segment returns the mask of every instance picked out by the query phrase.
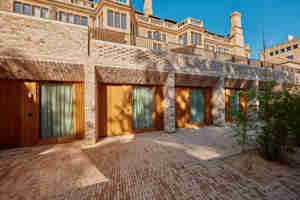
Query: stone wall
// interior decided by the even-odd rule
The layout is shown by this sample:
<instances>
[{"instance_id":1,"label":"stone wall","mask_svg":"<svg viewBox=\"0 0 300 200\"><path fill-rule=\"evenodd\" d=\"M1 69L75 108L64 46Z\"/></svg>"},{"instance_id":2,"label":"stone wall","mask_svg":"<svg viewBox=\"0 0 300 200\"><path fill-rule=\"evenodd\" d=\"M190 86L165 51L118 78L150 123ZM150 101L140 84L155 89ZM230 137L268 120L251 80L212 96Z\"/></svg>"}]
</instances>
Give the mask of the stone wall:
<instances>
[{"instance_id":1,"label":"stone wall","mask_svg":"<svg viewBox=\"0 0 300 200\"><path fill-rule=\"evenodd\" d=\"M1 29L0 34L0 55L2 56L20 58L42 60L53 60L68 61L74 63L81 63L86 62L88 51L88 28L79 25L75 25L49 20L25 16L12 13L0 12L0 25Z\"/></svg>"},{"instance_id":2,"label":"stone wall","mask_svg":"<svg viewBox=\"0 0 300 200\"><path fill-rule=\"evenodd\" d=\"M242 84L247 83L244 87L251 87L246 85L252 81L259 81L274 80L283 83L294 83L296 78L294 73L285 71L283 72L278 69L267 69L259 68L243 64L217 61L204 55L206 54L196 56L164 51L153 51L149 49L114 43L104 41L88 40L88 28L76 25L19 15L0 11L0 58L9 59L30 60L34 63L68 63L67 69L77 66L71 64L82 64L85 78L85 94L86 128L85 133L87 144L94 144L97 139L97 96L102 94L97 94L97 84L103 79L107 81L108 79L113 80L118 83L127 81L132 77L131 81L142 82L142 84L155 84L164 85L164 111L165 130L168 132L175 132L175 108L174 101L176 84L182 84L196 86L205 86L213 88L213 117L215 125L222 125L225 121L224 112L219 111L225 108L224 95L226 86L242 88ZM18 66L14 65L9 65L10 70L21 68L21 72L25 65L18 64ZM41 72L46 69L51 72L51 66L44 64L40 64ZM90 53L88 57L88 48L90 48ZM103 69L107 75L102 74ZM7 70L7 64L3 67ZM20 73L17 69L14 73ZM141 77L141 74L146 75Z\"/></svg>"}]
</instances>

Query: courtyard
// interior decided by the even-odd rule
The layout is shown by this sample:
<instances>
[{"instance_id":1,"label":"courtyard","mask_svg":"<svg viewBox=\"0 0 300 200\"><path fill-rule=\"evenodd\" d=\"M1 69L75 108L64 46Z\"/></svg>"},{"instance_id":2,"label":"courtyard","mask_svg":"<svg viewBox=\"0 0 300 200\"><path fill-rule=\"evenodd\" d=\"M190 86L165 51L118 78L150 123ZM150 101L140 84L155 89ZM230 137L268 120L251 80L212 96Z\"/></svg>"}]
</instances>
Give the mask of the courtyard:
<instances>
[{"instance_id":1,"label":"courtyard","mask_svg":"<svg viewBox=\"0 0 300 200\"><path fill-rule=\"evenodd\" d=\"M103 200L112 199L220 199L282 199L293 200L300 199L300 169L299 165L291 167L265 161L256 155L254 169L249 173L242 168L245 156L240 154L241 150L232 139L229 128L207 127L196 129L180 129L174 134L167 134L163 132L156 132L134 135L129 135L103 138L94 146L86 146L81 142L41 146L0 151L0 199L27 199L99 199ZM296 152L295 157L300 157L300 153Z\"/></svg>"}]
</instances>

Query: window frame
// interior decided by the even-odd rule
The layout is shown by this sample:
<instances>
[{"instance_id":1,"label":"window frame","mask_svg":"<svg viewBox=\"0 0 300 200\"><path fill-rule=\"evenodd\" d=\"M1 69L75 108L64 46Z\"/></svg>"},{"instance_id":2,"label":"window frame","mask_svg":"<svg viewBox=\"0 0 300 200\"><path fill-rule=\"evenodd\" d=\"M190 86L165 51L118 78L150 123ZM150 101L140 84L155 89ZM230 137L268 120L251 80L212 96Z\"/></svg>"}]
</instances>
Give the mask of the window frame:
<instances>
[{"instance_id":1,"label":"window frame","mask_svg":"<svg viewBox=\"0 0 300 200\"><path fill-rule=\"evenodd\" d=\"M81 16L81 25L88 26L88 17L84 16ZM84 19L86 19L86 23L85 24Z\"/></svg>"},{"instance_id":2,"label":"window frame","mask_svg":"<svg viewBox=\"0 0 300 200\"><path fill-rule=\"evenodd\" d=\"M49 9L47 8L41 8L41 18L47 19L48 17L49 19ZM46 11L44 14L46 13L46 16L43 15L43 10L44 11Z\"/></svg>"},{"instance_id":3,"label":"window frame","mask_svg":"<svg viewBox=\"0 0 300 200\"><path fill-rule=\"evenodd\" d=\"M113 27L120 29L121 27L121 14L119 12L115 12L114 15L114 22L115 26Z\"/></svg>"},{"instance_id":4,"label":"window frame","mask_svg":"<svg viewBox=\"0 0 300 200\"><path fill-rule=\"evenodd\" d=\"M147 38L152 40L153 38L153 33L150 31L148 31L147 34Z\"/></svg>"},{"instance_id":5,"label":"window frame","mask_svg":"<svg viewBox=\"0 0 300 200\"><path fill-rule=\"evenodd\" d=\"M14 13L23 14L23 6L21 2L15 1L13 4L13 11ZM20 12L17 12L16 5L18 4L20 7Z\"/></svg>"},{"instance_id":6,"label":"window frame","mask_svg":"<svg viewBox=\"0 0 300 200\"><path fill-rule=\"evenodd\" d=\"M107 25L111 27L114 27L114 12L111 10L107 10ZM110 20L111 18L111 22L110 24Z\"/></svg>"},{"instance_id":7,"label":"window frame","mask_svg":"<svg viewBox=\"0 0 300 200\"><path fill-rule=\"evenodd\" d=\"M81 25L81 16L77 15L75 15L74 18L74 24ZM78 23L76 23L77 21L75 20L79 20Z\"/></svg>"},{"instance_id":8,"label":"window frame","mask_svg":"<svg viewBox=\"0 0 300 200\"><path fill-rule=\"evenodd\" d=\"M126 30L127 28L127 14L122 13L121 16L121 29L122 29Z\"/></svg>"},{"instance_id":9,"label":"window frame","mask_svg":"<svg viewBox=\"0 0 300 200\"><path fill-rule=\"evenodd\" d=\"M30 4L24 3L23 6L23 14L29 16L33 16L33 6ZM28 15L25 11L25 6L29 6L30 10L30 15L28 12Z\"/></svg>"}]
</instances>

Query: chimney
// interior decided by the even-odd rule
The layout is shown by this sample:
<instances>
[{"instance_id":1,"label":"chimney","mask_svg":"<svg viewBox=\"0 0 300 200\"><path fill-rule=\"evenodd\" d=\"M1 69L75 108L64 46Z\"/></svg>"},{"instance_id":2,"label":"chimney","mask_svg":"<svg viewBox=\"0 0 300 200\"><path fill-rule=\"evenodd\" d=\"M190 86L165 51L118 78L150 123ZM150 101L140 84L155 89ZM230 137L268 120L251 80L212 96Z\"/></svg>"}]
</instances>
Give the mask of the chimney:
<instances>
[{"instance_id":1,"label":"chimney","mask_svg":"<svg viewBox=\"0 0 300 200\"><path fill-rule=\"evenodd\" d=\"M147 15L153 15L152 0L144 0L144 14Z\"/></svg>"},{"instance_id":2,"label":"chimney","mask_svg":"<svg viewBox=\"0 0 300 200\"><path fill-rule=\"evenodd\" d=\"M241 13L237 12L233 12L230 16L231 27L230 30L230 35L232 38L233 44L236 45L243 47L244 45L244 40L242 24L242 17Z\"/></svg>"}]
</instances>

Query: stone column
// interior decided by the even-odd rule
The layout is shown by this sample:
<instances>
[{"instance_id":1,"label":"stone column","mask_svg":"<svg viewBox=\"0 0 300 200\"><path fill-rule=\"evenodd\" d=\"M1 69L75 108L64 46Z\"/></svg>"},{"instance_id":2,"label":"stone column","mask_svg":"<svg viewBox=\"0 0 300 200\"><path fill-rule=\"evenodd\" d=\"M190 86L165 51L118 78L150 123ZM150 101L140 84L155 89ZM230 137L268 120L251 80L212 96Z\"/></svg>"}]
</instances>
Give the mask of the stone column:
<instances>
[{"instance_id":1,"label":"stone column","mask_svg":"<svg viewBox=\"0 0 300 200\"><path fill-rule=\"evenodd\" d=\"M213 89L213 95L212 99L213 105L212 112L213 124L217 126L225 126L225 86L224 88L225 84L224 77L219 77L219 79L214 88Z\"/></svg>"},{"instance_id":2,"label":"stone column","mask_svg":"<svg viewBox=\"0 0 300 200\"><path fill-rule=\"evenodd\" d=\"M251 89L256 91L256 93L259 92L259 80L254 80L251 85ZM259 107L259 100L256 98L252 99L254 100L248 102L248 105L252 105L256 106L256 109L260 108Z\"/></svg>"},{"instance_id":3,"label":"stone column","mask_svg":"<svg viewBox=\"0 0 300 200\"><path fill-rule=\"evenodd\" d=\"M164 130L168 133L174 133L176 132L175 123L175 72L169 72L167 80L164 87Z\"/></svg>"},{"instance_id":4,"label":"stone column","mask_svg":"<svg viewBox=\"0 0 300 200\"><path fill-rule=\"evenodd\" d=\"M85 143L88 145L92 145L96 143L97 141L96 120L96 87L97 89L96 82L96 77L95 66L92 64L88 63L85 67L85 118Z\"/></svg>"}]
</instances>

